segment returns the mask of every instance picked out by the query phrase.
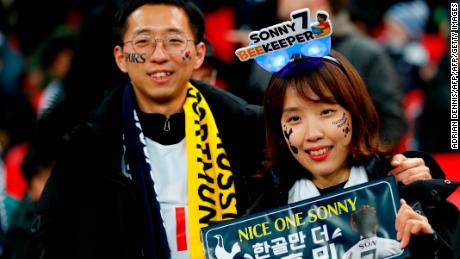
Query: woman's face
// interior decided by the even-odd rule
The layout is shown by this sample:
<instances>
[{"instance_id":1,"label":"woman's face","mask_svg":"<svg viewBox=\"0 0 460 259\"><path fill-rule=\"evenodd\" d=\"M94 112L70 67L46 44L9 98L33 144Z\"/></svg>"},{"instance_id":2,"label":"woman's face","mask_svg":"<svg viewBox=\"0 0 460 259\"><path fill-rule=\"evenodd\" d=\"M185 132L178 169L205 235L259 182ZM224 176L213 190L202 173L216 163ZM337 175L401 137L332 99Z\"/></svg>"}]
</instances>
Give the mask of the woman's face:
<instances>
[{"instance_id":1,"label":"woman's face","mask_svg":"<svg viewBox=\"0 0 460 259\"><path fill-rule=\"evenodd\" d=\"M312 173L314 183L319 187L328 187L348 179L349 172L349 168L346 164L346 160L349 153L349 146L352 136L352 123L350 113L340 105L327 103L311 91L308 96L311 100L303 99L293 88L288 88L285 97L281 120L281 125L287 145L289 146L292 154L299 163L305 168Z\"/></svg>"}]
</instances>

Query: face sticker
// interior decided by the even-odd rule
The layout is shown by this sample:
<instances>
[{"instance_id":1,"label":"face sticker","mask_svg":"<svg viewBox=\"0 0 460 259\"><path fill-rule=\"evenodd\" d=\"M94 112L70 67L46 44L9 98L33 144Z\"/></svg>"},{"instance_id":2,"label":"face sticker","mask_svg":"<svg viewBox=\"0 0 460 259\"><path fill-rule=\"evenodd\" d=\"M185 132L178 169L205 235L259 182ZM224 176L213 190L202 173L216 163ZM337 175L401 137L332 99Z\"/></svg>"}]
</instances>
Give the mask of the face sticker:
<instances>
[{"instance_id":1,"label":"face sticker","mask_svg":"<svg viewBox=\"0 0 460 259\"><path fill-rule=\"evenodd\" d=\"M298 154L298 148L292 145L290 140L290 136L291 136L293 132L292 128L287 129L287 126L285 125L283 125L283 133L289 144L289 146L293 153Z\"/></svg>"},{"instance_id":2,"label":"face sticker","mask_svg":"<svg viewBox=\"0 0 460 259\"><path fill-rule=\"evenodd\" d=\"M341 128L342 127L347 123L349 126L348 121L348 120L346 116L345 111L342 116L339 120L335 121L332 122L332 124L337 126L337 128Z\"/></svg>"},{"instance_id":3,"label":"face sticker","mask_svg":"<svg viewBox=\"0 0 460 259\"><path fill-rule=\"evenodd\" d=\"M187 50L186 52L185 50L183 57L182 56L183 61L190 60L191 58L191 54L189 50Z\"/></svg>"},{"instance_id":4,"label":"face sticker","mask_svg":"<svg viewBox=\"0 0 460 259\"><path fill-rule=\"evenodd\" d=\"M347 117L346 116L345 111L342 116L339 120L335 121L332 122L332 124L337 126L337 128L343 128L342 131L344 134L345 139L350 131L350 125Z\"/></svg>"},{"instance_id":5,"label":"face sticker","mask_svg":"<svg viewBox=\"0 0 460 259\"><path fill-rule=\"evenodd\" d=\"M347 124L345 127L345 128L342 129L343 134L344 132L344 135L345 139L350 131L350 125L348 121Z\"/></svg>"},{"instance_id":6,"label":"face sticker","mask_svg":"<svg viewBox=\"0 0 460 259\"><path fill-rule=\"evenodd\" d=\"M146 60L145 55L144 53L133 53L125 52L125 59L127 62L136 63L145 63Z\"/></svg>"}]
</instances>

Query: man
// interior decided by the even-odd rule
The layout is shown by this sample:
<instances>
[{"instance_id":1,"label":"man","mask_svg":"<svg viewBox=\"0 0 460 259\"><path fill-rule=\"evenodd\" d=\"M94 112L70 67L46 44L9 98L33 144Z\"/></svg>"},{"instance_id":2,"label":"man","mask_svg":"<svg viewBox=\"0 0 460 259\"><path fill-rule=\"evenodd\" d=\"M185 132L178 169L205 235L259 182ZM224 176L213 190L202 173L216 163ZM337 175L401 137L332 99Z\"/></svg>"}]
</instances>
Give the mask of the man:
<instances>
[{"instance_id":1,"label":"man","mask_svg":"<svg viewBox=\"0 0 460 259\"><path fill-rule=\"evenodd\" d=\"M327 21L328 17L326 13L318 13L317 16L317 20L318 22L314 25L312 25L313 32L317 38L325 36L329 34L330 34L331 30L329 22Z\"/></svg>"},{"instance_id":2,"label":"man","mask_svg":"<svg viewBox=\"0 0 460 259\"><path fill-rule=\"evenodd\" d=\"M368 205L363 205L351 215L351 219L352 229L360 234L360 241L348 250L342 257L343 259L362 258L386 258L392 256L398 255L402 253L399 242L392 239L377 237L378 223L376 212L374 208Z\"/></svg>"},{"instance_id":3,"label":"man","mask_svg":"<svg viewBox=\"0 0 460 259\"><path fill-rule=\"evenodd\" d=\"M259 167L263 138L262 119L259 109L220 89L189 80L193 70L201 66L206 52L203 40L204 24L202 14L193 4L184 0L127 1L116 15L116 27L119 37L114 53L118 67L130 77L130 83L119 87L104 100L87 122L75 128L71 134L65 137L66 143L42 196L40 214L32 229L43 243L43 258L203 258L199 230L212 222L231 219L243 214L251 199L246 188L247 177Z\"/></svg>"}]
</instances>

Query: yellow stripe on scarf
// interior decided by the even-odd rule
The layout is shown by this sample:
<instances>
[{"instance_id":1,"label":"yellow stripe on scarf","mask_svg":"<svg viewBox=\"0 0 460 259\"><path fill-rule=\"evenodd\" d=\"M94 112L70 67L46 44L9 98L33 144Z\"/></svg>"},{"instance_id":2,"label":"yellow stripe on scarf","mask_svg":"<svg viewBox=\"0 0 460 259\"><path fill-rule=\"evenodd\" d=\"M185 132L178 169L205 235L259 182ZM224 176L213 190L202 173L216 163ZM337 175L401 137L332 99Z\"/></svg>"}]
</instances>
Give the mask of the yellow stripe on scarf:
<instances>
[{"instance_id":1,"label":"yellow stripe on scarf","mask_svg":"<svg viewBox=\"0 0 460 259\"><path fill-rule=\"evenodd\" d=\"M188 192L190 256L193 259L204 258L203 248L200 238L200 229L208 225L209 222L221 221L236 218L237 213L236 206L236 199L233 174L230 168L230 164L220 138L219 133L214 118L206 101L199 91L189 82L187 97L184 105L186 132L186 141L188 165Z\"/></svg>"}]
</instances>

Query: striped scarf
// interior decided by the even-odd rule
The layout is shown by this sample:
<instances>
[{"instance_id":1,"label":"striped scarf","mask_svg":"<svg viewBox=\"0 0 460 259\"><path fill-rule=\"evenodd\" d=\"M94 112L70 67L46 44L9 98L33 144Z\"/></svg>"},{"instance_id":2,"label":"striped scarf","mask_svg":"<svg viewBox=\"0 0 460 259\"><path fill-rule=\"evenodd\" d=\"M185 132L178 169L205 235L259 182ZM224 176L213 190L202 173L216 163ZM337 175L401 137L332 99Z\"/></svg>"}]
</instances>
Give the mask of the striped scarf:
<instances>
[{"instance_id":1,"label":"striped scarf","mask_svg":"<svg viewBox=\"0 0 460 259\"><path fill-rule=\"evenodd\" d=\"M185 115L188 176L188 221L191 258L204 258L203 247L200 240L200 229L206 226L211 222L233 219L237 217L236 204L236 198L233 174L225 151L212 113L202 94L189 82L186 100L183 107ZM129 83L125 88L123 99L123 112L124 132L123 137L125 152L126 169L132 178L141 199L144 216L144 222L143 251L145 258L170 258L170 252L160 210L160 205L157 199L153 181L150 175L151 168L144 135L136 111L137 107L132 87Z\"/></svg>"}]
</instances>

